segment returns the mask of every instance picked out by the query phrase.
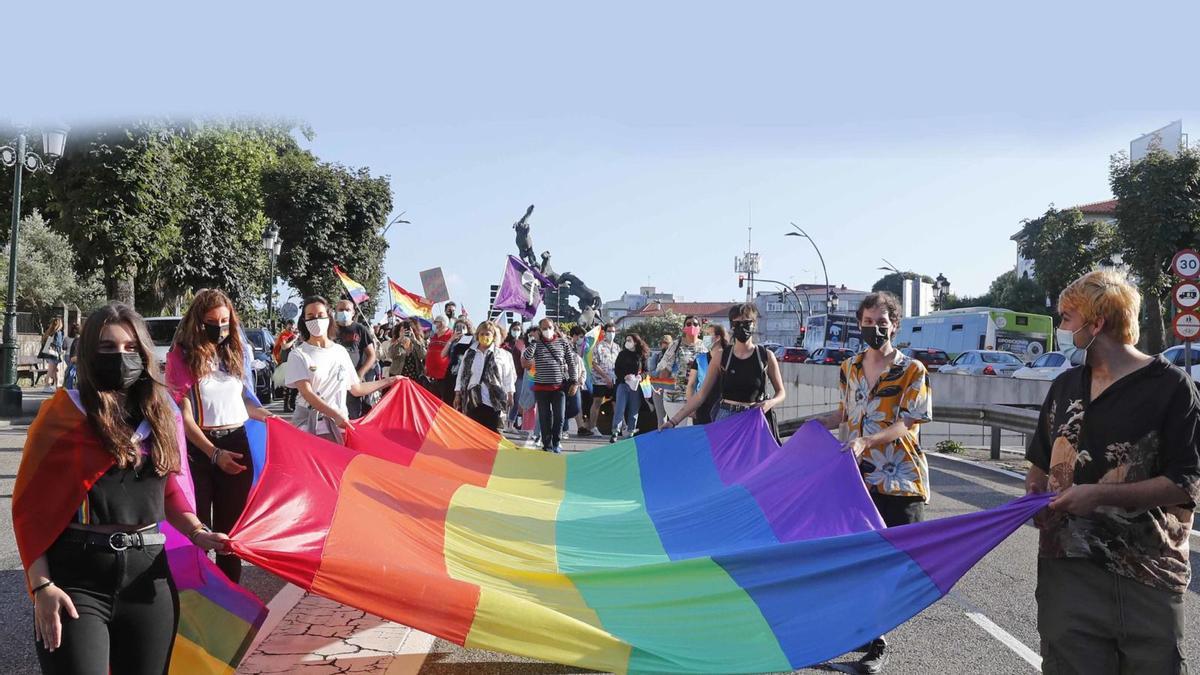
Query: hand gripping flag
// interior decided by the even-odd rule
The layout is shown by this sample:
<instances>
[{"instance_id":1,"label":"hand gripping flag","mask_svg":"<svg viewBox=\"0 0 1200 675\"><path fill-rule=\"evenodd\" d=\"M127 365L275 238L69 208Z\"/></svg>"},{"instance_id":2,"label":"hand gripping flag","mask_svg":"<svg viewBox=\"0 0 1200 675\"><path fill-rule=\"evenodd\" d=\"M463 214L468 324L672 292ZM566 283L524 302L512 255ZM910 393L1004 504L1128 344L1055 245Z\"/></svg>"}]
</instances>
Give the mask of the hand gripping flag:
<instances>
[{"instance_id":1,"label":"hand gripping flag","mask_svg":"<svg viewBox=\"0 0 1200 675\"><path fill-rule=\"evenodd\" d=\"M991 510L886 530L863 485L856 462L826 430L809 423L780 448L757 409L713 424L645 434L583 453L557 455L522 449L466 418L412 382L403 379L348 435L349 448L312 438L278 420L268 421L267 468L233 534L236 553L310 591L464 645L600 670L685 673L787 671L841 655L904 622L945 594L970 567L1048 502L1048 495L1030 496Z\"/></svg>"},{"instance_id":2,"label":"hand gripping flag","mask_svg":"<svg viewBox=\"0 0 1200 675\"><path fill-rule=\"evenodd\" d=\"M432 311L433 303L420 296L406 290L388 278L388 282L392 303L391 313L399 318L417 319L424 328L432 328Z\"/></svg>"},{"instance_id":3,"label":"hand gripping flag","mask_svg":"<svg viewBox=\"0 0 1200 675\"><path fill-rule=\"evenodd\" d=\"M526 321L532 319L541 303L544 289L552 289L557 288L556 284L536 270L527 266L524 262L510 255L507 261L502 281L492 310L498 311L507 310L519 312Z\"/></svg>"},{"instance_id":4,"label":"hand gripping flag","mask_svg":"<svg viewBox=\"0 0 1200 675\"><path fill-rule=\"evenodd\" d=\"M347 293L355 304L359 305L368 301L370 296L367 293L365 287L350 277L335 265L334 272L341 282Z\"/></svg>"},{"instance_id":5,"label":"hand gripping flag","mask_svg":"<svg viewBox=\"0 0 1200 675\"><path fill-rule=\"evenodd\" d=\"M76 391L60 390L42 405L29 431L13 494L13 524L19 551L26 568L47 551L79 509L92 485L112 466L114 460L91 429ZM266 607L252 594L229 581L201 550L165 522L159 526L167 535L167 560L179 597L179 620L170 665L171 674L232 674L266 617ZM195 501L184 446L182 421L177 419L177 435L181 457L181 473L168 476L168 495L178 495L194 510ZM252 421L246 425L261 428L261 423Z\"/></svg>"}]
</instances>

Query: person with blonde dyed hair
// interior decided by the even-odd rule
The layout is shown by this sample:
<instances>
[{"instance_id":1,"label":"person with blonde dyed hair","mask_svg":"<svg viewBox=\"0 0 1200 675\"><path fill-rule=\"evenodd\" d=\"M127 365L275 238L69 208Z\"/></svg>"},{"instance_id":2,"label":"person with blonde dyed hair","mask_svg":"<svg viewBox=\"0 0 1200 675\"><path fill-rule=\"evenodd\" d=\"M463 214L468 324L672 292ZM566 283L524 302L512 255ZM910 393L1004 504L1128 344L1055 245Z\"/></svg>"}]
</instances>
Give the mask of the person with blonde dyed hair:
<instances>
[{"instance_id":1,"label":"person with blonde dyed hair","mask_svg":"<svg viewBox=\"0 0 1200 675\"><path fill-rule=\"evenodd\" d=\"M1183 595L1190 585L1189 536L1200 491L1200 399L1189 377L1160 356L1147 356L1134 346L1138 338L1139 294L1125 278L1112 270L1090 272L1068 286L1059 297L1059 346L1078 366L1057 377L1048 394L1025 456L1032 464L1026 480L1027 493L1057 492L1048 509L1036 519L1040 532L1037 592L1039 630L1044 673L1186 673L1182 655Z\"/></svg>"},{"instance_id":2,"label":"person with blonde dyed hair","mask_svg":"<svg viewBox=\"0 0 1200 675\"><path fill-rule=\"evenodd\" d=\"M516 385L516 372L511 356L500 344L501 333L499 327L491 321L483 321L476 329L473 343L464 355L456 380L454 407L464 412L472 419L490 430L499 431L503 429L505 412L511 407Z\"/></svg>"}]
</instances>

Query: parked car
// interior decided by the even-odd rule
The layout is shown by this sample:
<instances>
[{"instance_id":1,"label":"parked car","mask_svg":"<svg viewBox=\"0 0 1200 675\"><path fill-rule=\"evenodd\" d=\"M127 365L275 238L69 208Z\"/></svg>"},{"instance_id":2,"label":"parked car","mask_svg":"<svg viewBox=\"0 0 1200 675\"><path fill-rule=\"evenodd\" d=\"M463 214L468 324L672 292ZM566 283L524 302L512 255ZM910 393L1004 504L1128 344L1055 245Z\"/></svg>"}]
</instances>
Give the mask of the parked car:
<instances>
[{"instance_id":1,"label":"parked car","mask_svg":"<svg viewBox=\"0 0 1200 675\"><path fill-rule=\"evenodd\" d=\"M161 371L165 371L166 356L170 349L182 318L180 315L170 317L146 317L145 321L152 341L154 354Z\"/></svg>"},{"instance_id":2,"label":"parked car","mask_svg":"<svg viewBox=\"0 0 1200 675\"><path fill-rule=\"evenodd\" d=\"M983 350L970 350L961 353L948 365L942 367L939 372L966 375L979 375L1009 377L1016 371L1024 366L1023 362L1012 353L1003 351Z\"/></svg>"},{"instance_id":3,"label":"parked car","mask_svg":"<svg viewBox=\"0 0 1200 675\"><path fill-rule=\"evenodd\" d=\"M275 339L268 330L264 328L245 329L245 334L253 349L251 364L254 374L256 394L263 405L267 405L271 403L274 397L273 386L272 382L275 368L271 353Z\"/></svg>"},{"instance_id":4,"label":"parked car","mask_svg":"<svg viewBox=\"0 0 1200 675\"><path fill-rule=\"evenodd\" d=\"M833 348L820 348L811 354L807 362L825 365L839 365L845 360L855 356L855 352L849 349Z\"/></svg>"},{"instance_id":5,"label":"parked car","mask_svg":"<svg viewBox=\"0 0 1200 675\"><path fill-rule=\"evenodd\" d=\"M780 347L775 350L777 360L781 363L804 363L808 360L809 356L808 350L797 347Z\"/></svg>"},{"instance_id":6,"label":"parked car","mask_svg":"<svg viewBox=\"0 0 1200 675\"><path fill-rule=\"evenodd\" d=\"M1168 349L1162 352L1162 356L1175 365L1183 369L1185 364L1184 357L1184 347L1180 345ZM1200 346L1193 345L1191 357L1192 363L1190 373L1193 379L1200 382Z\"/></svg>"},{"instance_id":7,"label":"parked car","mask_svg":"<svg viewBox=\"0 0 1200 675\"><path fill-rule=\"evenodd\" d=\"M941 368L950 362L949 355L943 350L931 348L917 348L907 347L900 350L903 354L919 361L925 365L927 371L932 372L937 372Z\"/></svg>"},{"instance_id":8,"label":"parked car","mask_svg":"<svg viewBox=\"0 0 1200 675\"><path fill-rule=\"evenodd\" d=\"M1061 352L1048 352L1013 373L1013 377L1017 379L1026 379L1051 381L1055 379L1062 373L1073 367L1066 355Z\"/></svg>"}]
</instances>

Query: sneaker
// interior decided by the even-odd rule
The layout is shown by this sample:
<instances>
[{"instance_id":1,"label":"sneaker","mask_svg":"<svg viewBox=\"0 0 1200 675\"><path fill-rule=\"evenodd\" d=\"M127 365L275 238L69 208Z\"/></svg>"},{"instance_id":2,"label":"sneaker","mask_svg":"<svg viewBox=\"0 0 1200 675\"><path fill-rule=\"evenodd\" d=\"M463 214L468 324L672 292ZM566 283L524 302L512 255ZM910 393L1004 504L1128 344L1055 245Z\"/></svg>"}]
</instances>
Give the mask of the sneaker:
<instances>
[{"instance_id":1,"label":"sneaker","mask_svg":"<svg viewBox=\"0 0 1200 675\"><path fill-rule=\"evenodd\" d=\"M618 436L618 435L614 433L610 437L610 444L615 444L617 440Z\"/></svg>"},{"instance_id":2,"label":"sneaker","mask_svg":"<svg viewBox=\"0 0 1200 675\"><path fill-rule=\"evenodd\" d=\"M866 653L858 663L860 672L864 673L873 674L880 673L887 664L889 660L886 650L886 642L884 638L880 637L871 642L869 647Z\"/></svg>"},{"instance_id":3,"label":"sneaker","mask_svg":"<svg viewBox=\"0 0 1200 675\"><path fill-rule=\"evenodd\" d=\"M564 452L560 444L559 446L557 446L550 451L554 453L555 454L561 454Z\"/></svg>"},{"instance_id":4,"label":"sneaker","mask_svg":"<svg viewBox=\"0 0 1200 675\"><path fill-rule=\"evenodd\" d=\"M577 431L576 436L580 438L591 437L597 434L590 429L582 428Z\"/></svg>"},{"instance_id":5,"label":"sneaker","mask_svg":"<svg viewBox=\"0 0 1200 675\"><path fill-rule=\"evenodd\" d=\"M563 441L569 439L569 433L565 430L561 432L560 437Z\"/></svg>"}]
</instances>

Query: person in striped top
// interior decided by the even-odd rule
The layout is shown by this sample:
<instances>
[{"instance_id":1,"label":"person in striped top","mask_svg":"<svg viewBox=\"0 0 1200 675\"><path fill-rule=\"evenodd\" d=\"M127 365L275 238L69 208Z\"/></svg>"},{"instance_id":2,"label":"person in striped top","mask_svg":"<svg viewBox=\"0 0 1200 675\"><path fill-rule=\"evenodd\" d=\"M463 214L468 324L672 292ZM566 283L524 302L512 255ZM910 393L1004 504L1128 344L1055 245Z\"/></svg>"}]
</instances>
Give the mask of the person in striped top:
<instances>
[{"instance_id":1,"label":"person in striped top","mask_svg":"<svg viewBox=\"0 0 1200 675\"><path fill-rule=\"evenodd\" d=\"M561 453L561 435L564 417L565 397L574 395L578 388L579 375L575 361L571 356L572 345L559 332L551 320L544 318L540 321L538 337L527 346L522 355L522 366L535 369L533 388L537 407L543 449L549 452Z\"/></svg>"}]
</instances>

